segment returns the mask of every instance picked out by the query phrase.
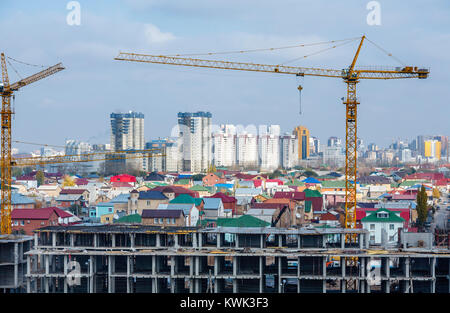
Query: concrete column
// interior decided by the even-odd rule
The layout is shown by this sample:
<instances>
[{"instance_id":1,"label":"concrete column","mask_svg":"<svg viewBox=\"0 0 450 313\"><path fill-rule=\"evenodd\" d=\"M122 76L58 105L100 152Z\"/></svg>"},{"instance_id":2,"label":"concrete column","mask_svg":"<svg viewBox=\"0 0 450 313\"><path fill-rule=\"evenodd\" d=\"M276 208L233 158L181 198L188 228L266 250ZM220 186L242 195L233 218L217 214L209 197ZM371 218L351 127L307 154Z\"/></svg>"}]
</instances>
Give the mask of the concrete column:
<instances>
[{"instance_id":1,"label":"concrete column","mask_svg":"<svg viewBox=\"0 0 450 313\"><path fill-rule=\"evenodd\" d=\"M341 293L346 293L346 281L347 280L343 279L341 281Z\"/></svg>"},{"instance_id":2,"label":"concrete column","mask_svg":"<svg viewBox=\"0 0 450 313\"><path fill-rule=\"evenodd\" d=\"M45 274L47 274L48 276L49 272L49 255L45 255L44 257L45 261Z\"/></svg>"},{"instance_id":3,"label":"concrete column","mask_svg":"<svg viewBox=\"0 0 450 313\"><path fill-rule=\"evenodd\" d=\"M235 236L235 247L238 248L239 248L239 238L240 234L236 233Z\"/></svg>"},{"instance_id":4,"label":"concrete column","mask_svg":"<svg viewBox=\"0 0 450 313\"><path fill-rule=\"evenodd\" d=\"M322 281L323 285L323 293L326 293L326 280L325 279Z\"/></svg>"},{"instance_id":5,"label":"concrete column","mask_svg":"<svg viewBox=\"0 0 450 313\"><path fill-rule=\"evenodd\" d=\"M176 259L175 259L176 257L175 256L171 256L170 262L171 260L171 266L170 268L172 279L175 274L175 267Z\"/></svg>"},{"instance_id":6,"label":"concrete column","mask_svg":"<svg viewBox=\"0 0 450 313\"><path fill-rule=\"evenodd\" d=\"M112 246L113 248L116 247L116 234L113 233L112 236Z\"/></svg>"},{"instance_id":7,"label":"concrete column","mask_svg":"<svg viewBox=\"0 0 450 313\"><path fill-rule=\"evenodd\" d=\"M282 291L282 278L281 280L282 266L281 257L276 257L276 260L278 260L278 293L281 293ZM278 237L281 238L281 237L282 236Z\"/></svg>"},{"instance_id":8,"label":"concrete column","mask_svg":"<svg viewBox=\"0 0 450 313\"><path fill-rule=\"evenodd\" d=\"M18 284L18 276L19 276L18 272L19 254L19 249L17 241L15 244L14 242L14 285L17 286Z\"/></svg>"},{"instance_id":9,"label":"concrete column","mask_svg":"<svg viewBox=\"0 0 450 313\"><path fill-rule=\"evenodd\" d=\"M264 234L260 234L260 248L263 249L264 249L264 240L265 236Z\"/></svg>"},{"instance_id":10,"label":"concrete column","mask_svg":"<svg viewBox=\"0 0 450 313\"><path fill-rule=\"evenodd\" d=\"M264 291L263 278L264 278L263 267L263 258L261 255L259 258L259 291L261 293L265 292Z\"/></svg>"},{"instance_id":11,"label":"concrete column","mask_svg":"<svg viewBox=\"0 0 450 313\"><path fill-rule=\"evenodd\" d=\"M197 277L200 273L199 274L200 270L200 258L201 257L197 256L195 258L196 262L195 260L195 274Z\"/></svg>"},{"instance_id":12,"label":"concrete column","mask_svg":"<svg viewBox=\"0 0 450 313\"><path fill-rule=\"evenodd\" d=\"M189 268L190 266L190 274L189 274L191 278L194 276L194 270L195 262L195 258L196 257L192 256L190 258Z\"/></svg>"},{"instance_id":13,"label":"concrete column","mask_svg":"<svg viewBox=\"0 0 450 313\"><path fill-rule=\"evenodd\" d=\"M89 291L90 293L94 293L94 265L95 267L94 261L94 257L92 256L90 256L89 261Z\"/></svg>"},{"instance_id":14,"label":"concrete column","mask_svg":"<svg viewBox=\"0 0 450 313\"><path fill-rule=\"evenodd\" d=\"M197 237L198 239L197 233L193 233L192 235L193 235L192 247L195 249L196 249L198 245L197 244Z\"/></svg>"},{"instance_id":15,"label":"concrete column","mask_svg":"<svg viewBox=\"0 0 450 313\"><path fill-rule=\"evenodd\" d=\"M127 265L127 293L131 293L131 288L130 283L131 283L130 279L131 269L130 270L131 264L131 257L129 254L127 257L126 255Z\"/></svg>"},{"instance_id":16,"label":"concrete column","mask_svg":"<svg viewBox=\"0 0 450 313\"><path fill-rule=\"evenodd\" d=\"M130 239L131 249L134 249L135 247L135 234L130 234Z\"/></svg>"},{"instance_id":17,"label":"concrete column","mask_svg":"<svg viewBox=\"0 0 450 313\"><path fill-rule=\"evenodd\" d=\"M75 235L77 234L72 234L74 233L70 234L70 246L73 247L75 246Z\"/></svg>"},{"instance_id":18,"label":"concrete column","mask_svg":"<svg viewBox=\"0 0 450 313\"><path fill-rule=\"evenodd\" d=\"M390 257L387 257L386 260L386 269L385 267L386 277L389 278L390 278Z\"/></svg>"},{"instance_id":19,"label":"concrete column","mask_svg":"<svg viewBox=\"0 0 450 313\"><path fill-rule=\"evenodd\" d=\"M114 256L110 255L109 257L108 255L108 293L114 293L115 291L115 283L114 279L111 275L113 274L113 270L115 261Z\"/></svg>"},{"instance_id":20,"label":"concrete column","mask_svg":"<svg viewBox=\"0 0 450 313\"><path fill-rule=\"evenodd\" d=\"M162 247L161 246L160 234L158 232L156 235L156 247L158 248Z\"/></svg>"},{"instance_id":21,"label":"concrete column","mask_svg":"<svg viewBox=\"0 0 450 313\"><path fill-rule=\"evenodd\" d=\"M363 242L364 244L364 235L362 234L358 234L359 245L360 249L363 249L364 247Z\"/></svg>"},{"instance_id":22,"label":"concrete column","mask_svg":"<svg viewBox=\"0 0 450 313\"><path fill-rule=\"evenodd\" d=\"M436 263L436 257L432 257L431 260L431 270L432 284L431 293L435 293L436 281L435 269Z\"/></svg>"},{"instance_id":23,"label":"concrete column","mask_svg":"<svg viewBox=\"0 0 450 313\"><path fill-rule=\"evenodd\" d=\"M340 257L341 273L341 277L344 278L346 274L346 262L344 257L342 256Z\"/></svg>"},{"instance_id":24,"label":"concrete column","mask_svg":"<svg viewBox=\"0 0 450 313\"><path fill-rule=\"evenodd\" d=\"M281 247L282 247L282 236L280 233L278 236L278 246Z\"/></svg>"},{"instance_id":25,"label":"concrete column","mask_svg":"<svg viewBox=\"0 0 450 313\"><path fill-rule=\"evenodd\" d=\"M34 246L35 248L38 247L38 235L36 232L34 235Z\"/></svg>"},{"instance_id":26,"label":"concrete column","mask_svg":"<svg viewBox=\"0 0 450 313\"><path fill-rule=\"evenodd\" d=\"M233 276L237 276L238 270L237 256L233 256Z\"/></svg>"},{"instance_id":27,"label":"concrete column","mask_svg":"<svg viewBox=\"0 0 450 313\"><path fill-rule=\"evenodd\" d=\"M301 241L302 237L299 233L297 236L298 244L298 249L301 249L302 247L302 242Z\"/></svg>"},{"instance_id":28,"label":"concrete column","mask_svg":"<svg viewBox=\"0 0 450 313\"><path fill-rule=\"evenodd\" d=\"M178 240L178 235L176 234L174 234L174 247L177 248L179 247Z\"/></svg>"},{"instance_id":29,"label":"concrete column","mask_svg":"<svg viewBox=\"0 0 450 313\"><path fill-rule=\"evenodd\" d=\"M203 239L202 233L198 233L198 246L201 250L202 249Z\"/></svg>"},{"instance_id":30,"label":"concrete column","mask_svg":"<svg viewBox=\"0 0 450 313\"><path fill-rule=\"evenodd\" d=\"M56 247L56 233L52 233L52 246L55 247Z\"/></svg>"},{"instance_id":31,"label":"concrete column","mask_svg":"<svg viewBox=\"0 0 450 313\"><path fill-rule=\"evenodd\" d=\"M345 234L341 233L340 235L341 239L341 249L345 249Z\"/></svg>"},{"instance_id":32,"label":"concrete column","mask_svg":"<svg viewBox=\"0 0 450 313\"><path fill-rule=\"evenodd\" d=\"M322 271L323 271L322 275L325 280L326 274L326 258L324 255L322 258Z\"/></svg>"},{"instance_id":33,"label":"concrete column","mask_svg":"<svg viewBox=\"0 0 450 313\"><path fill-rule=\"evenodd\" d=\"M221 233L218 233L216 239L217 243L216 245L217 249L220 249L221 245L221 235L222 237Z\"/></svg>"},{"instance_id":34,"label":"concrete column","mask_svg":"<svg viewBox=\"0 0 450 313\"><path fill-rule=\"evenodd\" d=\"M67 279L68 269L67 264L68 266L68 256L66 255L64 255L64 293L67 293L68 289Z\"/></svg>"},{"instance_id":35,"label":"concrete column","mask_svg":"<svg viewBox=\"0 0 450 313\"><path fill-rule=\"evenodd\" d=\"M360 282L360 293L364 293L366 292L365 288L366 282L366 280L362 279Z\"/></svg>"},{"instance_id":36,"label":"concrete column","mask_svg":"<svg viewBox=\"0 0 450 313\"><path fill-rule=\"evenodd\" d=\"M410 259L411 258L407 257L405 259L405 277L408 278L410 277Z\"/></svg>"},{"instance_id":37,"label":"concrete column","mask_svg":"<svg viewBox=\"0 0 450 313\"><path fill-rule=\"evenodd\" d=\"M27 275L30 275L31 273L31 258L28 254L27 256ZM26 280L27 282L27 293L31 293L31 289L30 280L31 278L28 276Z\"/></svg>"},{"instance_id":38,"label":"concrete column","mask_svg":"<svg viewBox=\"0 0 450 313\"><path fill-rule=\"evenodd\" d=\"M390 280L389 279L385 281L386 285L386 290L385 291L386 293L390 293Z\"/></svg>"},{"instance_id":39,"label":"concrete column","mask_svg":"<svg viewBox=\"0 0 450 313\"><path fill-rule=\"evenodd\" d=\"M214 259L214 276L217 276L219 271L219 261L218 256L215 256ZM217 286L217 282L216 280L216 284Z\"/></svg>"},{"instance_id":40,"label":"concrete column","mask_svg":"<svg viewBox=\"0 0 450 313\"><path fill-rule=\"evenodd\" d=\"M94 247L98 247L99 245L99 241L98 234L94 234Z\"/></svg>"}]
</instances>

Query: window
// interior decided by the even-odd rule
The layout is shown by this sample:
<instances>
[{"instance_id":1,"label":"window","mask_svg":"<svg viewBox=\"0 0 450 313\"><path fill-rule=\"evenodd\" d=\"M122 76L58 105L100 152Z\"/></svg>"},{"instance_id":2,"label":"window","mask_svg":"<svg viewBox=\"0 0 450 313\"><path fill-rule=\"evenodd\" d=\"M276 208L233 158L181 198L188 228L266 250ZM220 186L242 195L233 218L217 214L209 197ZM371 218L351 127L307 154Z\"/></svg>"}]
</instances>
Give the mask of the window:
<instances>
[{"instance_id":1,"label":"window","mask_svg":"<svg viewBox=\"0 0 450 313\"><path fill-rule=\"evenodd\" d=\"M156 218L154 218L154 224L157 224L158 223L158 219Z\"/></svg>"},{"instance_id":2,"label":"window","mask_svg":"<svg viewBox=\"0 0 450 313\"><path fill-rule=\"evenodd\" d=\"M172 218L172 224L175 224L175 218Z\"/></svg>"},{"instance_id":3,"label":"window","mask_svg":"<svg viewBox=\"0 0 450 313\"><path fill-rule=\"evenodd\" d=\"M109 212L112 212L112 208L109 208Z\"/></svg>"},{"instance_id":4,"label":"window","mask_svg":"<svg viewBox=\"0 0 450 313\"><path fill-rule=\"evenodd\" d=\"M390 236L389 239L389 241L394 241L394 239L395 241L394 236Z\"/></svg>"},{"instance_id":5,"label":"window","mask_svg":"<svg viewBox=\"0 0 450 313\"><path fill-rule=\"evenodd\" d=\"M168 224L172 223L171 222L170 218L166 218L166 223Z\"/></svg>"},{"instance_id":6,"label":"window","mask_svg":"<svg viewBox=\"0 0 450 313\"><path fill-rule=\"evenodd\" d=\"M20 223L21 226L24 226L24 222L23 219Z\"/></svg>"},{"instance_id":7,"label":"window","mask_svg":"<svg viewBox=\"0 0 450 313\"><path fill-rule=\"evenodd\" d=\"M14 221L14 226L18 226L18 221Z\"/></svg>"},{"instance_id":8,"label":"window","mask_svg":"<svg viewBox=\"0 0 450 313\"><path fill-rule=\"evenodd\" d=\"M390 230L394 230L394 224L390 224L389 227Z\"/></svg>"},{"instance_id":9,"label":"window","mask_svg":"<svg viewBox=\"0 0 450 313\"><path fill-rule=\"evenodd\" d=\"M370 230L375 230L375 224L370 224Z\"/></svg>"},{"instance_id":10,"label":"window","mask_svg":"<svg viewBox=\"0 0 450 313\"><path fill-rule=\"evenodd\" d=\"M150 206L150 202L151 201L147 200L147 206Z\"/></svg>"},{"instance_id":11,"label":"window","mask_svg":"<svg viewBox=\"0 0 450 313\"><path fill-rule=\"evenodd\" d=\"M375 236L373 235L370 236L370 241L374 242L375 240Z\"/></svg>"},{"instance_id":12,"label":"window","mask_svg":"<svg viewBox=\"0 0 450 313\"><path fill-rule=\"evenodd\" d=\"M41 225L45 225L45 222L43 221L42 220Z\"/></svg>"},{"instance_id":13,"label":"window","mask_svg":"<svg viewBox=\"0 0 450 313\"><path fill-rule=\"evenodd\" d=\"M163 218L159 218L159 224L163 224Z\"/></svg>"}]
</instances>

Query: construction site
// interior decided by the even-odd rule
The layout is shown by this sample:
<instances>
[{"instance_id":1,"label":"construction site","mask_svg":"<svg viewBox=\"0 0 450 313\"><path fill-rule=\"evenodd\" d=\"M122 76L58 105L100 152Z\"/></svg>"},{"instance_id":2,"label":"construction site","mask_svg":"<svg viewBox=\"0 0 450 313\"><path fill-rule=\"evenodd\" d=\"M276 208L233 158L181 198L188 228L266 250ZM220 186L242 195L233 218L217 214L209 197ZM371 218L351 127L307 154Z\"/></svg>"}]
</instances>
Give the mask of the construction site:
<instances>
[{"instance_id":1,"label":"construction site","mask_svg":"<svg viewBox=\"0 0 450 313\"><path fill-rule=\"evenodd\" d=\"M23 289L30 293L260 293L450 293L450 254L448 248L438 248L417 243L417 239L405 237L399 247L392 248L369 247L368 231L359 229L295 229L263 228L245 229L222 227L206 229L133 225L101 225L97 226L48 226L37 231L33 239L29 238L21 240L22 248L14 241L14 250L23 249L23 256L14 261L5 259L2 252L1 277L10 276L24 274L15 280L24 282ZM350 243L345 240L346 234L356 238ZM34 247L28 250L32 242Z\"/></svg>"}]
</instances>

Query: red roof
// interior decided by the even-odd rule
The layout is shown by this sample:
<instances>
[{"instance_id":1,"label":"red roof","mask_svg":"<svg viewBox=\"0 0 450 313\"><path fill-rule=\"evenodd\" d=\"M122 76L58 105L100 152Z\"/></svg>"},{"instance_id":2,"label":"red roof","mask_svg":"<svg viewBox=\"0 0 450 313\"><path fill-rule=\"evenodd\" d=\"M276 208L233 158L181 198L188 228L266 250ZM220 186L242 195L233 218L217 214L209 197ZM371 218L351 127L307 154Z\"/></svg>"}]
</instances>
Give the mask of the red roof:
<instances>
[{"instance_id":1,"label":"red roof","mask_svg":"<svg viewBox=\"0 0 450 313\"><path fill-rule=\"evenodd\" d=\"M75 180L75 184L79 186L80 185L87 185L89 181L86 179L82 178L78 178Z\"/></svg>"},{"instance_id":2,"label":"red roof","mask_svg":"<svg viewBox=\"0 0 450 313\"><path fill-rule=\"evenodd\" d=\"M118 188L123 187L133 188L133 187L130 183L126 182L112 182L112 187Z\"/></svg>"},{"instance_id":3,"label":"red roof","mask_svg":"<svg viewBox=\"0 0 450 313\"><path fill-rule=\"evenodd\" d=\"M285 183L279 179L268 179L267 178L266 183L271 182L276 182L279 184L277 185L282 185Z\"/></svg>"},{"instance_id":4,"label":"red roof","mask_svg":"<svg viewBox=\"0 0 450 313\"><path fill-rule=\"evenodd\" d=\"M158 186L150 190L152 190L159 191L163 193L168 192L172 192L176 195L174 196L177 197L181 194L188 194L194 198L198 198L199 196L198 192L190 190L180 186Z\"/></svg>"},{"instance_id":5,"label":"red roof","mask_svg":"<svg viewBox=\"0 0 450 313\"><path fill-rule=\"evenodd\" d=\"M205 198L221 198L223 203L233 203L237 201L236 198L228 196L221 192L218 192L212 196Z\"/></svg>"},{"instance_id":6,"label":"red roof","mask_svg":"<svg viewBox=\"0 0 450 313\"><path fill-rule=\"evenodd\" d=\"M113 176L110 178L110 182L136 182L136 177L131 175L125 174L121 174L119 175Z\"/></svg>"},{"instance_id":7,"label":"red roof","mask_svg":"<svg viewBox=\"0 0 450 313\"><path fill-rule=\"evenodd\" d=\"M30 219L47 220L50 218L53 213L57 214L52 206L48 208L30 209L16 209L12 210L11 215L11 219Z\"/></svg>"},{"instance_id":8,"label":"red roof","mask_svg":"<svg viewBox=\"0 0 450 313\"><path fill-rule=\"evenodd\" d=\"M327 212L327 213L321 215L320 218L321 221L337 221L339 220L339 216L338 215L334 215L331 213Z\"/></svg>"},{"instance_id":9,"label":"red roof","mask_svg":"<svg viewBox=\"0 0 450 313\"><path fill-rule=\"evenodd\" d=\"M60 218L69 218L73 216L74 215L70 213L57 207L51 207Z\"/></svg>"},{"instance_id":10,"label":"red roof","mask_svg":"<svg viewBox=\"0 0 450 313\"><path fill-rule=\"evenodd\" d=\"M82 194L87 190L85 189L62 189L60 193L61 194Z\"/></svg>"},{"instance_id":11,"label":"red roof","mask_svg":"<svg viewBox=\"0 0 450 313\"><path fill-rule=\"evenodd\" d=\"M408 175L404 178L407 179L416 179L433 180L438 180L445 179L444 174L442 173L413 173L415 174Z\"/></svg>"}]
</instances>

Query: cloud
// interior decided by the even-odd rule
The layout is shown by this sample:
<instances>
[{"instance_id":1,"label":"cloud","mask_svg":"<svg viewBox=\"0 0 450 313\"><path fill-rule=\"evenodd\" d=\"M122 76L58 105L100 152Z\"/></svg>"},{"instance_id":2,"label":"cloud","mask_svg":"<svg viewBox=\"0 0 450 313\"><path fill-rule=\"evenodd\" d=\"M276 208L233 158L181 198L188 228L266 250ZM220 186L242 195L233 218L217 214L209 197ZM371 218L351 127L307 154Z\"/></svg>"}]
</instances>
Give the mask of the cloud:
<instances>
[{"instance_id":1,"label":"cloud","mask_svg":"<svg viewBox=\"0 0 450 313\"><path fill-rule=\"evenodd\" d=\"M158 27L152 24L146 24L144 25L145 29L145 36L149 43L162 43L170 41L175 39L176 38L172 33L166 32L165 33L161 31Z\"/></svg>"}]
</instances>

